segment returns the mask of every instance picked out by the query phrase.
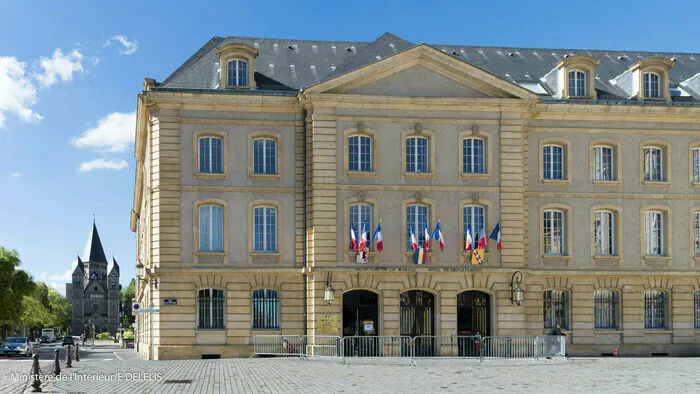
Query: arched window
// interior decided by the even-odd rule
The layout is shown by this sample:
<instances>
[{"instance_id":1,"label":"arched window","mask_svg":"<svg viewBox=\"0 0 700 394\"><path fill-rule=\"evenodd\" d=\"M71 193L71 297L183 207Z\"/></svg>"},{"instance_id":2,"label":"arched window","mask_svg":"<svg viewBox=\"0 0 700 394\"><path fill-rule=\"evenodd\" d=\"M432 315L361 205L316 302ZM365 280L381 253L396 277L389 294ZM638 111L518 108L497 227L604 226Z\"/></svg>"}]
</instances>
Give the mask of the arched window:
<instances>
[{"instance_id":1,"label":"arched window","mask_svg":"<svg viewBox=\"0 0 700 394\"><path fill-rule=\"evenodd\" d=\"M700 181L700 148L693 148L692 153L692 168L693 174L692 172L693 182L695 183L699 183Z\"/></svg>"},{"instance_id":2,"label":"arched window","mask_svg":"<svg viewBox=\"0 0 700 394\"><path fill-rule=\"evenodd\" d=\"M372 206L368 204L353 204L349 206L348 219L350 224L355 231L355 235L358 247L361 240L363 225L366 232L365 234L366 246L371 249L372 245L371 238L373 229L372 224ZM352 247L352 237L350 234L350 247Z\"/></svg>"},{"instance_id":3,"label":"arched window","mask_svg":"<svg viewBox=\"0 0 700 394\"><path fill-rule=\"evenodd\" d=\"M700 256L700 212L693 212L693 235L694 255L696 256Z\"/></svg>"},{"instance_id":4,"label":"arched window","mask_svg":"<svg viewBox=\"0 0 700 394\"><path fill-rule=\"evenodd\" d=\"M568 291L564 290L548 290L543 292L543 305L544 327L546 329L550 329L559 324L562 330L569 330L569 304L570 300Z\"/></svg>"},{"instance_id":5,"label":"arched window","mask_svg":"<svg viewBox=\"0 0 700 394\"><path fill-rule=\"evenodd\" d=\"M696 291L694 294L694 327L696 330L700 329L700 291Z\"/></svg>"},{"instance_id":6,"label":"arched window","mask_svg":"<svg viewBox=\"0 0 700 394\"><path fill-rule=\"evenodd\" d=\"M201 205L199 208L199 252L224 252L224 210L222 206L216 205Z\"/></svg>"},{"instance_id":7,"label":"arched window","mask_svg":"<svg viewBox=\"0 0 700 394\"><path fill-rule=\"evenodd\" d=\"M406 173L429 173L430 169L429 168L429 139L424 137L409 137L405 139L406 149L405 148L406 156Z\"/></svg>"},{"instance_id":8,"label":"arched window","mask_svg":"<svg viewBox=\"0 0 700 394\"><path fill-rule=\"evenodd\" d=\"M224 291L220 289L200 289L198 293L197 301L198 305L198 329L224 329Z\"/></svg>"},{"instance_id":9,"label":"arched window","mask_svg":"<svg viewBox=\"0 0 700 394\"><path fill-rule=\"evenodd\" d=\"M463 167L462 172L466 174L482 174L486 172L485 167L485 144L483 139L479 138L466 138L462 140Z\"/></svg>"},{"instance_id":10,"label":"arched window","mask_svg":"<svg viewBox=\"0 0 700 394\"><path fill-rule=\"evenodd\" d=\"M248 66L247 62L240 60L232 60L228 62L227 71L227 86L248 86Z\"/></svg>"},{"instance_id":11,"label":"arched window","mask_svg":"<svg viewBox=\"0 0 700 394\"><path fill-rule=\"evenodd\" d=\"M258 206L253 209L254 221L254 252L261 253L276 253L278 249L277 248L277 210L275 207L267 206Z\"/></svg>"},{"instance_id":12,"label":"arched window","mask_svg":"<svg viewBox=\"0 0 700 394\"><path fill-rule=\"evenodd\" d=\"M599 181L610 181L614 180L614 147L600 145L594 147L594 180Z\"/></svg>"},{"instance_id":13,"label":"arched window","mask_svg":"<svg viewBox=\"0 0 700 394\"><path fill-rule=\"evenodd\" d=\"M279 320L278 316L279 312L279 302L277 290L271 289L258 289L253 291L252 301L253 317L253 329L275 329L279 328Z\"/></svg>"},{"instance_id":14,"label":"arched window","mask_svg":"<svg viewBox=\"0 0 700 394\"><path fill-rule=\"evenodd\" d=\"M223 173L223 149L222 151L223 141L221 138L208 137L199 138L199 173Z\"/></svg>"},{"instance_id":15,"label":"arched window","mask_svg":"<svg viewBox=\"0 0 700 394\"><path fill-rule=\"evenodd\" d=\"M275 139L267 138L258 138L253 140L253 174L266 174L273 175L277 174L277 142Z\"/></svg>"},{"instance_id":16,"label":"arched window","mask_svg":"<svg viewBox=\"0 0 700 394\"><path fill-rule=\"evenodd\" d=\"M600 256L612 256L616 254L615 245L616 240L615 237L615 212L605 210L601 210L594 212L594 233L595 255Z\"/></svg>"},{"instance_id":17,"label":"arched window","mask_svg":"<svg viewBox=\"0 0 700 394\"><path fill-rule=\"evenodd\" d=\"M483 228L485 232L485 211L484 207L477 205L465 205L463 208L463 238L466 243L467 231L470 231L472 239L472 250L476 249L478 245L479 233Z\"/></svg>"},{"instance_id":18,"label":"arched window","mask_svg":"<svg viewBox=\"0 0 700 394\"><path fill-rule=\"evenodd\" d=\"M373 172L372 151L372 137L364 135L352 135L348 137L348 169L352 172Z\"/></svg>"},{"instance_id":19,"label":"arched window","mask_svg":"<svg viewBox=\"0 0 700 394\"><path fill-rule=\"evenodd\" d=\"M579 97L586 96L586 73L579 70L569 71L569 96L574 97Z\"/></svg>"},{"instance_id":20,"label":"arched window","mask_svg":"<svg viewBox=\"0 0 700 394\"><path fill-rule=\"evenodd\" d=\"M665 236L664 232L665 226L664 222L665 218L664 212L658 211L646 211L644 214L645 224L644 222L645 246L645 256L663 256L665 252Z\"/></svg>"},{"instance_id":21,"label":"arched window","mask_svg":"<svg viewBox=\"0 0 700 394\"><path fill-rule=\"evenodd\" d=\"M619 298L616 291L612 290L599 290L594 293L594 299L595 307L594 311L595 315L594 320L594 328L597 330L615 330L619 329L618 323L619 307Z\"/></svg>"},{"instance_id":22,"label":"arched window","mask_svg":"<svg viewBox=\"0 0 700 394\"><path fill-rule=\"evenodd\" d=\"M543 217L543 225L544 255L566 255L565 244L565 215L563 211L559 210L545 210Z\"/></svg>"},{"instance_id":23,"label":"arched window","mask_svg":"<svg viewBox=\"0 0 700 394\"><path fill-rule=\"evenodd\" d=\"M427 225L430 229L430 222L428 206L417 204L406 205L406 240L407 250L412 250L412 246L411 231L412 231L419 246L424 246L425 237L424 236L424 227Z\"/></svg>"},{"instance_id":24,"label":"arched window","mask_svg":"<svg viewBox=\"0 0 700 394\"><path fill-rule=\"evenodd\" d=\"M645 147L643 150L644 181L656 182L660 182L664 181L663 154L663 149L659 147Z\"/></svg>"},{"instance_id":25,"label":"arched window","mask_svg":"<svg viewBox=\"0 0 700 394\"><path fill-rule=\"evenodd\" d=\"M668 317L668 293L660 290L649 290L644 293L644 302L645 310L644 314L646 330L667 330L669 326Z\"/></svg>"},{"instance_id":26,"label":"arched window","mask_svg":"<svg viewBox=\"0 0 700 394\"><path fill-rule=\"evenodd\" d=\"M543 179L548 180L564 180L564 147L560 145L545 145L543 148Z\"/></svg>"},{"instance_id":27,"label":"arched window","mask_svg":"<svg viewBox=\"0 0 700 394\"><path fill-rule=\"evenodd\" d=\"M658 73L649 72L644 74L643 78L644 90L644 98L661 98L660 81L660 77Z\"/></svg>"}]
</instances>

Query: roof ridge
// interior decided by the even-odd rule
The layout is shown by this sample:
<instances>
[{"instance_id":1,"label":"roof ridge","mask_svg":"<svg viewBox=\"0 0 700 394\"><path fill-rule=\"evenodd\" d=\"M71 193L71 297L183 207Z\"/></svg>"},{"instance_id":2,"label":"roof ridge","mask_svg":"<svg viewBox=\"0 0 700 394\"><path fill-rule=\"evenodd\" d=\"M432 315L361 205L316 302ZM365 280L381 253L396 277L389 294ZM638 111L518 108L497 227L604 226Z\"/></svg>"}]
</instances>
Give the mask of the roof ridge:
<instances>
[{"instance_id":1,"label":"roof ridge","mask_svg":"<svg viewBox=\"0 0 700 394\"><path fill-rule=\"evenodd\" d=\"M216 45L214 45L214 48L225 39L218 36L214 36L189 58L179 67L173 72L164 80L159 84L165 84L169 82L177 75L183 71L198 60L205 55L209 53L211 44L216 41Z\"/></svg>"}]
</instances>

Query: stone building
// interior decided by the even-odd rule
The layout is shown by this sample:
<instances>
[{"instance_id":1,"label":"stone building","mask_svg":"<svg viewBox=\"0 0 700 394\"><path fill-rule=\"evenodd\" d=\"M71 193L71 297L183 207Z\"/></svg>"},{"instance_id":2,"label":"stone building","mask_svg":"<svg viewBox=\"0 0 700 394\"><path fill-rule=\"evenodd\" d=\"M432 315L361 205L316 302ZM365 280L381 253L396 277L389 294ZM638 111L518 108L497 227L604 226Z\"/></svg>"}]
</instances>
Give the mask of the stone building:
<instances>
[{"instance_id":1,"label":"stone building","mask_svg":"<svg viewBox=\"0 0 700 394\"><path fill-rule=\"evenodd\" d=\"M313 335L453 335L479 332L483 335L541 335L561 323L571 355L600 355L619 345L621 355L700 354L700 275L700 55L686 54L413 44L388 33L371 42L314 41L215 36L163 82L145 79L137 104L136 173L131 229L137 234L138 301L158 307L160 314L138 318L137 346L144 355L158 359L249 356L253 337L260 334ZM446 245L443 252L433 244L423 265L415 265L410 235L412 228L421 245L424 226L431 232L439 220ZM473 265L464 244L468 227L476 244L482 229L488 237L499 223L503 249L490 239L481 265ZM381 219L383 252L371 241L366 264L350 247L350 229L372 233ZM519 305L511 299L521 274L525 300ZM330 284L336 301L326 304L323 292Z\"/></svg>"},{"instance_id":2,"label":"stone building","mask_svg":"<svg viewBox=\"0 0 700 394\"><path fill-rule=\"evenodd\" d=\"M66 284L66 295L72 306L72 324L71 331L73 335L82 335L89 326L94 328L94 333L109 332L116 335L119 324L120 297L119 266L113 256L108 263L95 223L94 223L82 257L77 256L72 266L72 282Z\"/></svg>"}]
</instances>

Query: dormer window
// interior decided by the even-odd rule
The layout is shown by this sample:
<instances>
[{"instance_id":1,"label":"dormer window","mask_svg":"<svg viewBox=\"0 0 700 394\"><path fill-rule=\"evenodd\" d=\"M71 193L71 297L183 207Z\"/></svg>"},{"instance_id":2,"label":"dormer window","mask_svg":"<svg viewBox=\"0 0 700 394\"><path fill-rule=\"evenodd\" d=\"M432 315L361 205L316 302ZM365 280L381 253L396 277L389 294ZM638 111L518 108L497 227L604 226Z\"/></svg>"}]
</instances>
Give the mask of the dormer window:
<instances>
[{"instance_id":1,"label":"dormer window","mask_svg":"<svg viewBox=\"0 0 700 394\"><path fill-rule=\"evenodd\" d=\"M216 51L219 58L220 70L219 88L228 89L255 89L256 85L254 75L254 62L259 52L258 49L243 43L230 42L217 48Z\"/></svg>"},{"instance_id":2,"label":"dormer window","mask_svg":"<svg viewBox=\"0 0 700 394\"><path fill-rule=\"evenodd\" d=\"M660 78L659 74L653 72L644 73L643 79L644 83L644 98L660 98Z\"/></svg>"},{"instance_id":3,"label":"dormer window","mask_svg":"<svg viewBox=\"0 0 700 394\"><path fill-rule=\"evenodd\" d=\"M586 96L586 73L582 71L577 70L569 72L569 95L572 96L579 97Z\"/></svg>"},{"instance_id":4,"label":"dormer window","mask_svg":"<svg viewBox=\"0 0 700 394\"><path fill-rule=\"evenodd\" d=\"M227 69L227 86L243 87L248 86L248 63L242 60L232 60L228 62Z\"/></svg>"}]
</instances>

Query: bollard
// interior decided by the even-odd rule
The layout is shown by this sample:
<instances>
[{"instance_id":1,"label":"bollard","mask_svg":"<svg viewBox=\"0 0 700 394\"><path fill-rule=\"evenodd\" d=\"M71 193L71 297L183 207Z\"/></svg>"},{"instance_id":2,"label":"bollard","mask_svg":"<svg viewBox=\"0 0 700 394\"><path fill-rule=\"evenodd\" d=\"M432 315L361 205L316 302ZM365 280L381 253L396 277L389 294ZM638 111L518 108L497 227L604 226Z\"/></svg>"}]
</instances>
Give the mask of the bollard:
<instances>
[{"instance_id":1,"label":"bollard","mask_svg":"<svg viewBox=\"0 0 700 394\"><path fill-rule=\"evenodd\" d=\"M59 359L60 357L60 353L59 349L55 349L54 354L54 363L53 374L55 375L59 375L61 371L60 368L60 363Z\"/></svg>"},{"instance_id":2,"label":"bollard","mask_svg":"<svg viewBox=\"0 0 700 394\"><path fill-rule=\"evenodd\" d=\"M79 348L79 343L76 343L75 346L75 361L78 362L80 361Z\"/></svg>"},{"instance_id":3,"label":"bollard","mask_svg":"<svg viewBox=\"0 0 700 394\"><path fill-rule=\"evenodd\" d=\"M71 352L70 345L71 344L67 345L66 356L66 368L72 368Z\"/></svg>"},{"instance_id":4,"label":"bollard","mask_svg":"<svg viewBox=\"0 0 700 394\"><path fill-rule=\"evenodd\" d=\"M39 355L34 353L33 357L32 374L32 382L31 386L32 388L32 392L42 392L40 378Z\"/></svg>"}]
</instances>

